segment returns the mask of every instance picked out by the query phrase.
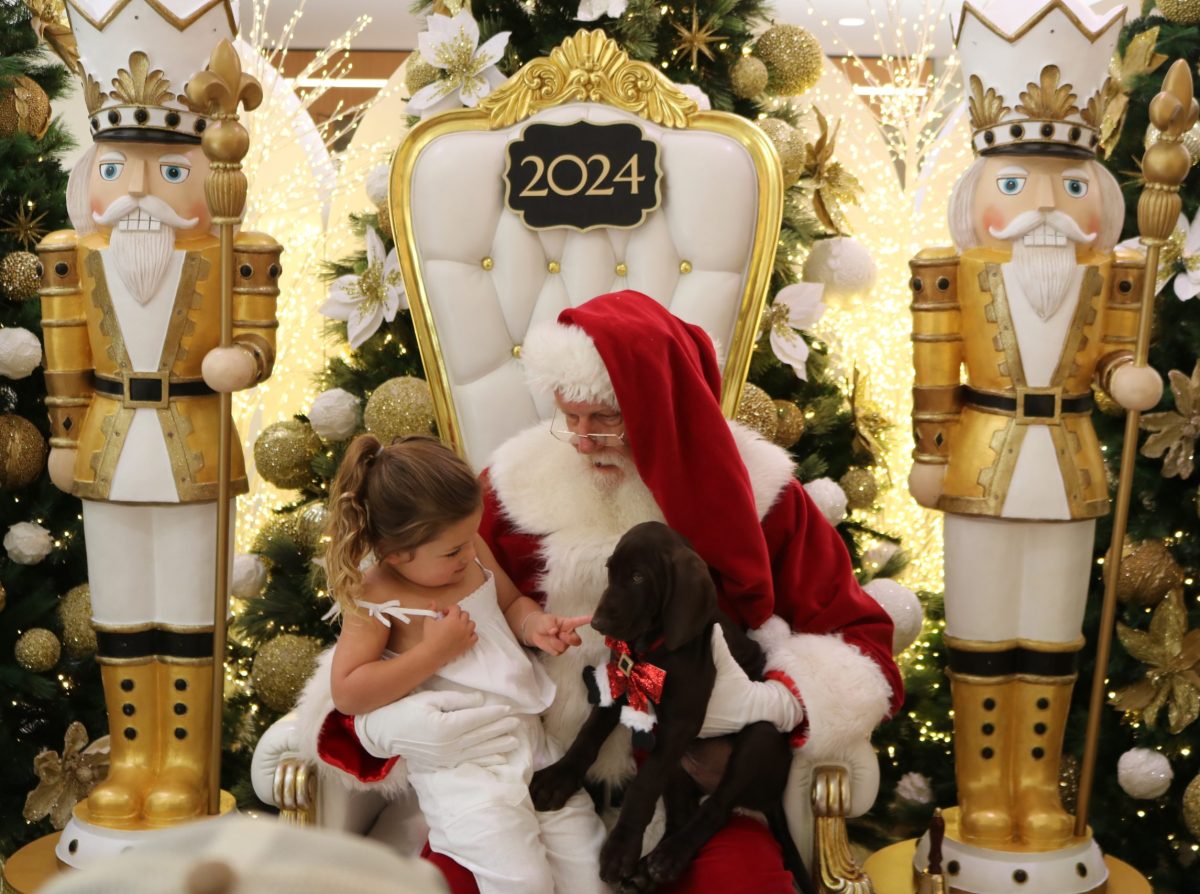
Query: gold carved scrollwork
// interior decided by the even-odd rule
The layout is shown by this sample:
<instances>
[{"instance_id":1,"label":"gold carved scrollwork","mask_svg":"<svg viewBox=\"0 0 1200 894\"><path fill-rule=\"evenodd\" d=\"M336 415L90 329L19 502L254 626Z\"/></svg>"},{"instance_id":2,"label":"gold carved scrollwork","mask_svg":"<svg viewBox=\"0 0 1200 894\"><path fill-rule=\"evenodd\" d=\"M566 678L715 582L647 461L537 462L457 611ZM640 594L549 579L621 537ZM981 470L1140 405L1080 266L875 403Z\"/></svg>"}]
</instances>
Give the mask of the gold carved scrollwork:
<instances>
[{"instance_id":1,"label":"gold carved scrollwork","mask_svg":"<svg viewBox=\"0 0 1200 894\"><path fill-rule=\"evenodd\" d=\"M492 129L503 128L525 119L543 109L574 101L607 103L668 127L685 128L690 116L698 112L698 106L650 64L629 59L628 54L602 31L581 30L552 51L549 57L530 61L511 79L480 102L479 108L487 114Z\"/></svg>"},{"instance_id":2,"label":"gold carved scrollwork","mask_svg":"<svg viewBox=\"0 0 1200 894\"><path fill-rule=\"evenodd\" d=\"M285 823L294 825L309 826L315 825L317 806L317 776L314 767L299 758L287 758L280 761L274 775L274 800L280 811L280 820Z\"/></svg>"},{"instance_id":3,"label":"gold carved scrollwork","mask_svg":"<svg viewBox=\"0 0 1200 894\"><path fill-rule=\"evenodd\" d=\"M970 78L971 95L969 99L970 116L973 127L978 130L992 127L998 124L1010 108L1004 105L1003 98L997 94L994 88L988 87L985 93L980 77L973 74Z\"/></svg>"},{"instance_id":4,"label":"gold carved scrollwork","mask_svg":"<svg viewBox=\"0 0 1200 894\"><path fill-rule=\"evenodd\" d=\"M1037 120L1060 121L1079 111L1071 84L1059 85L1061 73L1057 65L1047 65L1041 71L1039 84L1027 83L1027 90L1020 95L1022 102L1015 107L1017 111Z\"/></svg>"},{"instance_id":5,"label":"gold carved scrollwork","mask_svg":"<svg viewBox=\"0 0 1200 894\"><path fill-rule=\"evenodd\" d=\"M117 77L111 80L114 88L110 95L113 99L130 105L149 106L159 106L166 100L173 99L169 81L160 69L151 70L148 55L141 51L134 51L129 58L129 69L118 69Z\"/></svg>"},{"instance_id":6,"label":"gold carved scrollwork","mask_svg":"<svg viewBox=\"0 0 1200 894\"><path fill-rule=\"evenodd\" d=\"M812 793L814 825L814 852L815 864L813 868L817 891L821 894L874 894L874 889L870 879L855 860L850 850L845 821L850 807L850 796L848 772L843 766L819 766L814 769Z\"/></svg>"}]
</instances>

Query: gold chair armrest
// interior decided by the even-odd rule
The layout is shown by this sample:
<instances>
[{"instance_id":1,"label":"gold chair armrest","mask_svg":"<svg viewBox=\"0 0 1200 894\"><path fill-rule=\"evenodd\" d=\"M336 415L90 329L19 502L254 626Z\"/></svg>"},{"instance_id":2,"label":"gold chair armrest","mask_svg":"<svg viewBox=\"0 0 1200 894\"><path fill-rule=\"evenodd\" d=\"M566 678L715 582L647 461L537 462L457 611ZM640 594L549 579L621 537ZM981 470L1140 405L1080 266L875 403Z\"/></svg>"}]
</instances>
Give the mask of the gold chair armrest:
<instances>
[{"instance_id":1,"label":"gold chair armrest","mask_svg":"<svg viewBox=\"0 0 1200 894\"><path fill-rule=\"evenodd\" d=\"M284 823L303 826L312 826L316 825L317 805L317 779L316 768L299 758L288 758L281 761L277 766L274 777L274 800L279 809L280 820Z\"/></svg>"},{"instance_id":2,"label":"gold chair armrest","mask_svg":"<svg viewBox=\"0 0 1200 894\"><path fill-rule=\"evenodd\" d=\"M872 883L851 853L846 826L846 818L850 808L850 779L846 768L839 766L820 766L814 769L812 791L814 826L814 865L810 868L819 894L874 894Z\"/></svg>"}]
</instances>

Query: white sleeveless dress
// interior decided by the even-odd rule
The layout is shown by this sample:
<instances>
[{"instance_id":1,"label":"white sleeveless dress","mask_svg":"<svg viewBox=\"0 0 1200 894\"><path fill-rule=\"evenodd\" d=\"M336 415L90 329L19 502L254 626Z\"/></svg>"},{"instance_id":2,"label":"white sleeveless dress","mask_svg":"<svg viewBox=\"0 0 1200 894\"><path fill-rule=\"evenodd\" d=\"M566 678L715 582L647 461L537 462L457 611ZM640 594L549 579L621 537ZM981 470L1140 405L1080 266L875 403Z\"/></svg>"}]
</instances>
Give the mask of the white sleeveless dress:
<instances>
[{"instance_id":1,"label":"white sleeveless dress","mask_svg":"<svg viewBox=\"0 0 1200 894\"><path fill-rule=\"evenodd\" d=\"M409 777L429 829L430 848L448 856L474 873L481 894L600 894L611 890L599 880L598 855L606 832L588 796L580 790L560 811L537 813L527 791L533 772L555 761L561 752L545 735L539 715L552 703L556 688L541 666L519 645L499 607L493 574L485 568L485 583L458 603L476 624L477 643L415 690L452 690L484 693L486 704L503 704L522 720L514 733L519 745L500 762L483 766L471 762L440 770L423 770L409 766ZM430 610L404 609L395 602L358 604L384 625L437 614ZM362 740L366 724L378 728L389 710L388 705L356 718L355 725Z\"/></svg>"}]
</instances>

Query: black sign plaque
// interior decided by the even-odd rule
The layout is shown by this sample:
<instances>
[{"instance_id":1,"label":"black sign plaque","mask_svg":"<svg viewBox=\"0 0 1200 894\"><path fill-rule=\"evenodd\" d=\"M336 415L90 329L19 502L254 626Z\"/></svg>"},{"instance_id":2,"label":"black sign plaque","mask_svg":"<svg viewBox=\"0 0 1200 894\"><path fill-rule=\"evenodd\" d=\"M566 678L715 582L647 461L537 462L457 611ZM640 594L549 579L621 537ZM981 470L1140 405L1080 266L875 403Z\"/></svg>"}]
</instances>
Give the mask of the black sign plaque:
<instances>
[{"instance_id":1,"label":"black sign plaque","mask_svg":"<svg viewBox=\"0 0 1200 894\"><path fill-rule=\"evenodd\" d=\"M648 213L659 208L661 175L658 144L645 136L637 125L625 123L599 124L581 121L565 125L538 123L527 126L520 137L507 145L505 178L506 204L531 229L569 228L584 231L599 227L632 228L641 224Z\"/></svg>"}]
</instances>

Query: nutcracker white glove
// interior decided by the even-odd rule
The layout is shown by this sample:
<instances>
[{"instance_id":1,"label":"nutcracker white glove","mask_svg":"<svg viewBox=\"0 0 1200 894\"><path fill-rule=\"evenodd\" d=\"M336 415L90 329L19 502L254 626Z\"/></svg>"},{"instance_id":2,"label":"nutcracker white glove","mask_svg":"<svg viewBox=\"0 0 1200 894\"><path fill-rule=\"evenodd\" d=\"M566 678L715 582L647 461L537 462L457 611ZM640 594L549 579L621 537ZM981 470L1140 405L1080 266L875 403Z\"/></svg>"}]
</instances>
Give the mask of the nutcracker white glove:
<instances>
[{"instance_id":1,"label":"nutcracker white glove","mask_svg":"<svg viewBox=\"0 0 1200 894\"><path fill-rule=\"evenodd\" d=\"M402 756L410 767L426 770L446 768L469 762L485 766L503 763L505 754L514 750L519 742L512 734L520 722L508 706L484 704L483 694L452 691L426 691L409 695L397 701L355 718L355 730L366 752L380 758Z\"/></svg>"},{"instance_id":2,"label":"nutcracker white glove","mask_svg":"<svg viewBox=\"0 0 1200 894\"><path fill-rule=\"evenodd\" d=\"M803 707L782 682L771 680L761 682L751 681L730 653L720 623L713 626L712 650L716 671L716 678L702 728L699 734L700 738L713 737L733 733L754 722L768 721L784 732L789 732L801 723L804 717Z\"/></svg>"}]
</instances>

